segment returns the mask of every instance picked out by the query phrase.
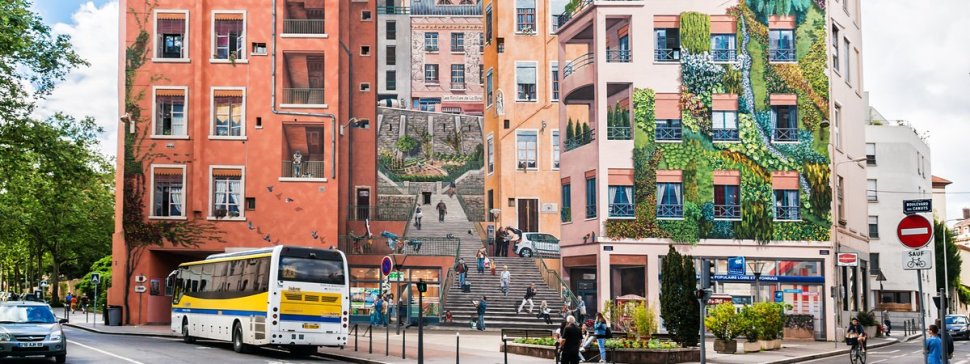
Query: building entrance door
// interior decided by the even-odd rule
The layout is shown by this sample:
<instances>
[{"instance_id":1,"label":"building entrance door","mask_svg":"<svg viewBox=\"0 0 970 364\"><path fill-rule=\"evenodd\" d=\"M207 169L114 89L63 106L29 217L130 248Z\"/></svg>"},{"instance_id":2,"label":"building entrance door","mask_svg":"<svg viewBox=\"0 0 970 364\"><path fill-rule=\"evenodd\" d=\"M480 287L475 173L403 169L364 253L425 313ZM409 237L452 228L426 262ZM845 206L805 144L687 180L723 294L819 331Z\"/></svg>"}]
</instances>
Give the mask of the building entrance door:
<instances>
[{"instance_id":1,"label":"building entrance door","mask_svg":"<svg viewBox=\"0 0 970 364\"><path fill-rule=\"evenodd\" d=\"M539 212L538 207L538 199L518 199L517 208L518 206L518 228L524 232L538 232L538 216Z\"/></svg>"}]
</instances>

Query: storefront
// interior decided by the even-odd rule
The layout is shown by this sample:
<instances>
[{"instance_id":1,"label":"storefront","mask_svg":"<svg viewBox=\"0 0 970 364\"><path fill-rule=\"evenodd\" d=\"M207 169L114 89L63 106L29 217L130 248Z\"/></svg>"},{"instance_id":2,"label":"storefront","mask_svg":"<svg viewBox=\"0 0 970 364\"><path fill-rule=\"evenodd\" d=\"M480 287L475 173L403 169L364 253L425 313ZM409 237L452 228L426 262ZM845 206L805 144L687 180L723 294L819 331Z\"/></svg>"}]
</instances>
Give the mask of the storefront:
<instances>
[{"instance_id":1,"label":"storefront","mask_svg":"<svg viewBox=\"0 0 970 364\"><path fill-rule=\"evenodd\" d=\"M406 315L409 320L418 318L418 292L414 284L423 279L427 284L428 288L423 297L424 315L433 321L440 314L441 276L442 269L438 267L422 267L406 268L396 271L385 277L380 277L380 271L378 267L369 267L351 266L351 316L352 322L368 322L373 311L375 298L382 293L391 294L396 305L401 300L407 306ZM392 318L396 319L398 315L398 306L394 306Z\"/></svg>"}]
</instances>

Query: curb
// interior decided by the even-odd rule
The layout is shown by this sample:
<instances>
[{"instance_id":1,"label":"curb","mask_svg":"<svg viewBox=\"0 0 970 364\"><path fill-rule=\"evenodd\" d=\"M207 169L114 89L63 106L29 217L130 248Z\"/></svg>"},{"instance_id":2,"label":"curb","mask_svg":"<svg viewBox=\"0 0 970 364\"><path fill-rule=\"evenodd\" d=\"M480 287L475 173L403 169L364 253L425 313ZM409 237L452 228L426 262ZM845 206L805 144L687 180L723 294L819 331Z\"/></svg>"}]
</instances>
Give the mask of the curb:
<instances>
[{"instance_id":1,"label":"curb","mask_svg":"<svg viewBox=\"0 0 970 364\"><path fill-rule=\"evenodd\" d=\"M332 359L351 363L364 364L386 364L388 363L379 361L363 358L328 352L319 352L312 356L321 357L327 359Z\"/></svg>"},{"instance_id":2,"label":"curb","mask_svg":"<svg viewBox=\"0 0 970 364\"><path fill-rule=\"evenodd\" d=\"M123 332L112 332L108 331L100 330L93 328L70 323L66 323L65 326L99 334L112 335L119 335L132 336L145 337L168 338L174 338L174 335L162 334L145 333Z\"/></svg>"},{"instance_id":3,"label":"curb","mask_svg":"<svg viewBox=\"0 0 970 364\"><path fill-rule=\"evenodd\" d=\"M783 364L798 363L813 360L830 357L847 354L850 349L840 349L814 354L784 359L775 361L766 362L763 364ZM920 334L916 334L901 338L898 340L869 345L867 349L874 349L888 346L899 343L904 343L908 342L914 338L922 335Z\"/></svg>"}]
</instances>

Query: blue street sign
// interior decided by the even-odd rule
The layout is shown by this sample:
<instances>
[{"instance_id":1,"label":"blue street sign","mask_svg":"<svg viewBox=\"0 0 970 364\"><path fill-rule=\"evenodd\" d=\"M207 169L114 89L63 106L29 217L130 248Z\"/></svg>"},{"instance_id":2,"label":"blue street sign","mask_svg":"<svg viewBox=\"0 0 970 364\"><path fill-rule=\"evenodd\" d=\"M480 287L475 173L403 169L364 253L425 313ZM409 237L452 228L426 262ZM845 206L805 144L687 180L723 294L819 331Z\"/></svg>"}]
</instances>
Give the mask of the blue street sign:
<instances>
[{"instance_id":1,"label":"blue street sign","mask_svg":"<svg viewBox=\"0 0 970 364\"><path fill-rule=\"evenodd\" d=\"M782 291L775 291L775 302L779 303L784 302L784 292Z\"/></svg>"},{"instance_id":2,"label":"blue street sign","mask_svg":"<svg viewBox=\"0 0 970 364\"><path fill-rule=\"evenodd\" d=\"M742 255L737 257L731 257L727 259L728 265L728 275L745 275L746 273L745 266L746 268L746 259Z\"/></svg>"},{"instance_id":3,"label":"blue street sign","mask_svg":"<svg viewBox=\"0 0 970 364\"><path fill-rule=\"evenodd\" d=\"M784 289L784 293L789 293L798 294L802 293L802 290L800 289Z\"/></svg>"},{"instance_id":4,"label":"blue street sign","mask_svg":"<svg viewBox=\"0 0 970 364\"><path fill-rule=\"evenodd\" d=\"M382 259L380 267L382 275L387 276L391 273L394 264L393 263L393 258L390 256L386 256Z\"/></svg>"},{"instance_id":5,"label":"blue street sign","mask_svg":"<svg viewBox=\"0 0 970 364\"><path fill-rule=\"evenodd\" d=\"M820 276L785 276L763 275L759 278L761 282L801 283L824 283L824 277ZM718 274L710 278L714 281L745 282L754 282L756 278L752 275L728 275Z\"/></svg>"}]
</instances>

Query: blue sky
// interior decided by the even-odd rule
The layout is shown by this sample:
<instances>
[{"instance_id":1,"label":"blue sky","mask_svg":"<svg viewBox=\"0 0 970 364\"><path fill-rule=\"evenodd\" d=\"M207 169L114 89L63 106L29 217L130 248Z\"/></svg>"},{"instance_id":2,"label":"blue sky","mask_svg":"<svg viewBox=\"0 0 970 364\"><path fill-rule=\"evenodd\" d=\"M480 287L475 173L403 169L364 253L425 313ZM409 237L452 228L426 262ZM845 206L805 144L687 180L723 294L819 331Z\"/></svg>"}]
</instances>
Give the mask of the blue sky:
<instances>
[{"instance_id":1,"label":"blue sky","mask_svg":"<svg viewBox=\"0 0 970 364\"><path fill-rule=\"evenodd\" d=\"M91 2L98 7L100 7L111 0L34 0L34 7L44 19L46 23L52 25L59 22L68 23L71 21L71 17L79 8L83 3Z\"/></svg>"}]
</instances>

